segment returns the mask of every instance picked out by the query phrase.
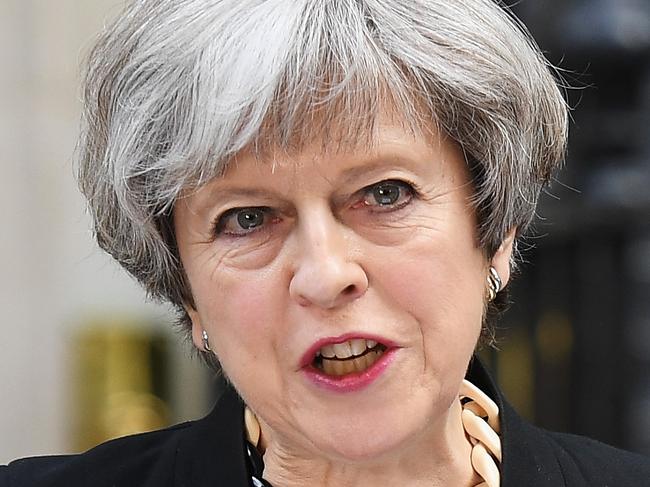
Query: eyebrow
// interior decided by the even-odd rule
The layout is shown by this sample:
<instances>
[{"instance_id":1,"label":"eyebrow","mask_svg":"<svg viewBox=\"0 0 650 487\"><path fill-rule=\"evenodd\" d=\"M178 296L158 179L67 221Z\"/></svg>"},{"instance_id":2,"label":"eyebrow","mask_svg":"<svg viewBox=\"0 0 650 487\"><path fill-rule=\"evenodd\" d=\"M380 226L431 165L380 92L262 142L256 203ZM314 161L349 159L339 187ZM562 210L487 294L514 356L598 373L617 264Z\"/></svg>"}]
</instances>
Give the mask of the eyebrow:
<instances>
[{"instance_id":1,"label":"eyebrow","mask_svg":"<svg viewBox=\"0 0 650 487\"><path fill-rule=\"evenodd\" d=\"M223 187L212 190L204 197L199 196L195 210L197 213L210 212L216 207L223 204L230 199L237 198L243 198L241 199L251 198L268 199L269 197L278 196L277 192L271 189L235 187Z\"/></svg>"},{"instance_id":2,"label":"eyebrow","mask_svg":"<svg viewBox=\"0 0 650 487\"><path fill-rule=\"evenodd\" d=\"M413 159L400 155L387 153L364 159L359 159L356 164L343 170L335 177L336 187L341 187L359 178L364 175L382 170L388 168L392 168L402 167L412 169L417 163ZM221 188L217 187L214 191L210 191L211 195L199 199L199 203L197 206L197 211L208 211L228 200L234 198L255 198L264 199L275 198L282 199L282 195L272 188L241 187L235 186L228 187L227 185Z\"/></svg>"},{"instance_id":3,"label":"eyebrow","mask_svg":"<svg viewBox=\"0 0 650 487\"><path fill-rule=\"evenodd\" d=\"M218 194L219 200L221 196L230 198L234 197L255 198L260 198L267 197L271 194L275 194L275 190L270 189L252 188L236 187L225 187L218 190Z\"/></svg>"},{"instance_id":4,"label":"eyebrow","mask_svg":"<svg viewBox=\"0 0 650 487\"><path fill-rule=\"evenodd\" d=\"M346 169L344 169L338 177L347 181L355 179L365 174L384 169L388 167L404 167L412 169L416 162L407 157L387 154L383 155L363 161L362 160L361 165L356 165Z\"/></svg>"}]
</instances>

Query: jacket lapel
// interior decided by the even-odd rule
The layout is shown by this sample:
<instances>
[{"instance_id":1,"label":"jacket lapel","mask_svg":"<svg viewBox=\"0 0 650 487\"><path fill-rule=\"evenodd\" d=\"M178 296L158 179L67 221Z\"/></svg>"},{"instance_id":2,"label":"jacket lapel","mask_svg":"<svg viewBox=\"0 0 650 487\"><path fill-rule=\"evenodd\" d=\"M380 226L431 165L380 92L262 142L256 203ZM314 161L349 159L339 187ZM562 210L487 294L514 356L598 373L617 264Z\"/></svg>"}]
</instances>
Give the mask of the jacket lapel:
<instances>
[{"instance_id":1,"label":"jacket lapel","mask_svg":"<svg viewBox=\"0 0 650 487\"><path fill-rule=\"evenodd\" d=\"M554 450L547 435L541 430L524 421L515 411L506 400L478 358L474 358L470 364L467 375L468 380L476 385L495 401L499 407L503 458L501 468L501 487L562 487L567 485Z\"/></svg>"},{"instance_id":2,"label":"jacket lapel","mask_svg":"<svg viewBox=\"0 0 650 487\"><path fill-rule=\"evenodd\" d=\"M232 385L226 384L220 397L211 413L204 418L194 423L181 440L178 447L174 487L249 487L250 483L248 476L246 464L245 444L242 427L243 423L243 405Z\"/></svg>"}]
</instances>

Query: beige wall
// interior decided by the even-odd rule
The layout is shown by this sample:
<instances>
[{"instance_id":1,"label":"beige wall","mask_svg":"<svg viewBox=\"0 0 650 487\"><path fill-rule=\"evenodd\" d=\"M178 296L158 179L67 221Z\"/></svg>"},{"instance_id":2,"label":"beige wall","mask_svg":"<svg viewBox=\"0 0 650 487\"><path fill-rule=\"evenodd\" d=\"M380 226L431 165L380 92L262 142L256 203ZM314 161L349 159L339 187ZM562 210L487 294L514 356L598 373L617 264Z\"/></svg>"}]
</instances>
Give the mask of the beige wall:
<instances>
[{"instance_id":1,"label":"beige wall","mask_svg":"<svg viewBox=\"0 0 650 487\"><path fill-rule=\"evenodd\" d=\"M69 447L70 399L71 388L69 364L70 342L75 328L85 316L107 311L147 316L154 314L164 321L169 318L164 309L144 304L144 294L121 270L97 249L91 238L90 225L74 180L72 163L79 109L78 82L79 61L106 19L119 10L120 2L113 0L0 0L0 197L2 228L0 235L0 301L2 313L0 352L0 464L19 456L66 451Z\"/></svg>"}]
</instances>

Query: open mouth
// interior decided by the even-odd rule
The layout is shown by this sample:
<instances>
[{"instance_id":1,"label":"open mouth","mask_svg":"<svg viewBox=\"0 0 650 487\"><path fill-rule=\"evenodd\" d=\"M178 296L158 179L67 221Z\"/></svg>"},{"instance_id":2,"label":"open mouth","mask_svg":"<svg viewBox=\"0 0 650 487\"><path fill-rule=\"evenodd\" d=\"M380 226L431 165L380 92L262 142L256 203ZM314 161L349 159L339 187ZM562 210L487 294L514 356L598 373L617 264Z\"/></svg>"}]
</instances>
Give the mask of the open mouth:
<instances>
[{"instance_id":1,"label":"open mouth","mask_svg":"<svg viewBox=\"0 0 650 487\"><path fill-rule=\"evenodd\" d=\"M353 373L360 373L370 368L383 355L387 348L386 346L373 340L359 338L345 341L340 343L325 345L318 350L312 364L314 368L327 375L334 376L341 376Z\"/></svg>"}]
</instances>

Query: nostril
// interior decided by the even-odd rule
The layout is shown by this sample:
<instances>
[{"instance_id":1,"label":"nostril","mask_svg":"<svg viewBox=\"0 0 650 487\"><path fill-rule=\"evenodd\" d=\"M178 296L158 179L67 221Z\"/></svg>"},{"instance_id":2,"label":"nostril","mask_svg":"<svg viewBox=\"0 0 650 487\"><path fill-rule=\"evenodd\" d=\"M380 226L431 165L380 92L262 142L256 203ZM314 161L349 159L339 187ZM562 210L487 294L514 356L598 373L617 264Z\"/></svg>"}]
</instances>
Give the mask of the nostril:
<instances>
[{"instance_id":1,"label":"nostril","mask_svg":"<svg viewBox=\"0 0 650 487\"><path fill-rule=\"evenodd\" d=\"M342 294L346 295L350 295L355 293L356 291L356 286L352 284L343 289Z\"/></svg>"}]
</instances>

